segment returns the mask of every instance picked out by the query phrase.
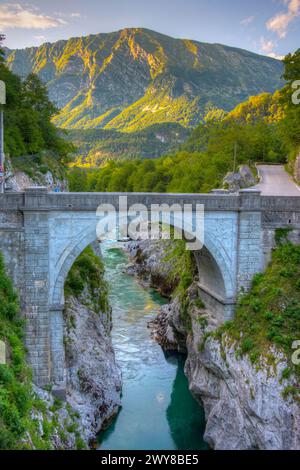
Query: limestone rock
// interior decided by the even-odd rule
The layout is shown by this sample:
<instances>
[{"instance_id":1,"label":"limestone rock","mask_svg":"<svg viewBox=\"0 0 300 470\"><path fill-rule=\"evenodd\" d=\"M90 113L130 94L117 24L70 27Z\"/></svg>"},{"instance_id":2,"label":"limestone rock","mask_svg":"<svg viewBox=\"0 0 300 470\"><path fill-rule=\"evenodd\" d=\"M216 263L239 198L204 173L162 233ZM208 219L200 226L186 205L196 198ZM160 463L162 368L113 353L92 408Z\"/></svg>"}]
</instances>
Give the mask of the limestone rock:
<instances>
[{"instance_id":1,"label":"limestone rock","mask_svg":"<svg viewBox=\"0 0 300 470\"><path fill-rule=\"evenodd\" d=\"M121 404L120 398L122 386L120 370L116 363L110 334L111 324L106 314L99 314L86 306L77 299L72 297L67 300L64 317L65 325L65 341L67 376L67 401L80 416L80 433L83 439L88 442L95 438L97 433L115 416Z\"/></svg>"},{"instance_id":2,"label":"limestone rock","mask_svg":"<svg viewBox=\"0 0 300 470\"><path fill-rule=\"evenodd\" d=\"M239 167L239 171L235 173L236 172L229 172L224 178L223 182L223 186L231 192L236 192L241 189L250 187L256 184L256 181L250 169L247 165L243 165Z\"/></svg>"},{"instance_id":3,"label":"limestone rock","mask_svg":"<svg viewBox=\"0 0 300 470\"><path fill-rule=\"evenodd\" d=\"M188 329L181 313L181 305L179 299L175 298L167 305L163 306L160 313L154 321L150 323L153 338L165 349L186 352L187 358L185 369L191 391L195 397L204 407L207 422L204 440L213 448L219 450L246 450L250 449L273 450L300 450L300 404L289 397L283 397L286 386L300 386L295 377L281 380L282 372L288 366L285 357L275 349L270 351L274 359L274 367L267 364L265 359L261 357L259 365L253 365L247 356L238 356L235 344L223 338L222 344L216 339L209 337L205 342L205 334L215 330L219 325L218 318L192 304L189 313L191 323ZM162 242L158 251L159 243L144 241L130 248L131 252L139 255L145 275L146 270L150 276L154 265L161 277L165 275L164 265L155 262L163 256ZM189 299L194 300L195 290L193 284L188 292ZM159 272L160 266L164 268Z\"/></svg>"},{"instance_id":4,"label":"limestone rock","mask_svg":"<svg viewBox=\"0 0 300 470\"><path fill-rule=\"evenodd\" d=\"M6 170L5 179L6 190L15 192L19 192L24 191L25 188L39 186L43 186L47 187L50 191L54 190L58 190L62 192L68 191L68 184L67 180L59 178L53 175L51 171L47 171L45 174L38 171L35 174L33 178L26 173L22 171L18 171L14 169L9 159L7 159L5 165Z\"/></svg>"}]
</instances>

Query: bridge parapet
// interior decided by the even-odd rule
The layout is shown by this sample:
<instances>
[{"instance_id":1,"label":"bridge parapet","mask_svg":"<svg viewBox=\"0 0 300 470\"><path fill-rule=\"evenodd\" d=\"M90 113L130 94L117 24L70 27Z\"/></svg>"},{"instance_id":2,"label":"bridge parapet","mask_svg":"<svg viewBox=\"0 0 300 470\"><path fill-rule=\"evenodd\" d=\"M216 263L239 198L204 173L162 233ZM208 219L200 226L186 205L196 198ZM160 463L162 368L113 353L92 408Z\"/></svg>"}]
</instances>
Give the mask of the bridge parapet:
<instances>
[{"instance_id":1,"label":"bridge parapet","mask_svg":"<svg viewBox=\"0 0 300 470\"><path fill-rule=\"evenodd\" d=\"M46 188L35 187L26 189L23 193L6 193L0 196L0 210L39 210L62 211L96 211L99 204L113 204L117 209L119 202L119 198L126 195L129 206L137 203L144 204L149 210L152 204L159 204L166 203L170 205L175 204L192 204L193 206L197 204L204 204L206 211L237 211L242 210L246 211L279 212L300 212L300 191L299 197L279 196L262 196L259 191L250 189L242 190L238 193L232 194L187 194L131 193L58 193L48 192Z\"/></svg>"},{"instance_id":2,"label":"bridge parapet","mask_svg":"<svg viewBox=\"0 0 300 470\"><path fill-rule=\"evenodd\" d=\"M99 205L108 203L114 205L117 209L119 202L119 198L126 195L129 206L137 203L144 204L149 210L152 204L160 204L165 203L170 205L175 204L192 204L193 206L197 204L204 204L206 210L213 211L236 211L240 209L251 210L255 210L259 209L259 192L255 191L240 192L239 194L170 194L148 193L56 193L48 192L46 188L35 187L26 189L23 193L6 193L0 197L0 209L21 210L83 211L96 211Z\"/></svg>"}]
</instances>

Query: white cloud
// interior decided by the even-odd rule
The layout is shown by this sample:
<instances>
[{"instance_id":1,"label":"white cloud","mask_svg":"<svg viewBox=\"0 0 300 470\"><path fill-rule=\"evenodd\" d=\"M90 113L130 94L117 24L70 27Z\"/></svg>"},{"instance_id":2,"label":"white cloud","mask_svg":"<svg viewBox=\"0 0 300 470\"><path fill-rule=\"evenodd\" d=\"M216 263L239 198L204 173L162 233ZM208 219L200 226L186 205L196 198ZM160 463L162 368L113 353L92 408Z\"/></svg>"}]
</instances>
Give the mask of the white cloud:
<instances>
[{"instance_id":1,"label":"white cloud","mask_svg":"<svg viewBox=\"0 0 300 470\"><path fill-rule=\"evenodd\" d=\"M287 7L287 11L279 13L270 19L266 24L267 29L275 33L282 39L286 37L290 23L300 16L300 0L284 0L284 2Z\"/></svg>"},{"instance_id":2,"label":"white cloud","mask_svg":"<svg viewBox=\"0 0 300 470\"><path fill-rule=\"evenodd\" d=\"M52 17L41 13L34 7L27 5L24 8L21 4L17 3L11 4L5 3L0 6L0 29L5 30L11 28L38 29L44 30L57 27L66 24L64 20L57 18Z\"/></svg>"},{"instance_id":3,"label":"white cloud","mask_svg":"<svg viewBox=\"0 0 300 470\"><path fill-rule=\"evenodd\" d=\"M281 60L285 57L284 56L278 55L274 50L276 47L278 45L271 40L268 40L263 37L261 37L260 43L261 51L269 57L272 58L276 59Z\"/></svg>"},{"instance_id":4,"label":"white cloud","mask_svg":"<svg viewBox=\"0 0 300 470\"><path fill-rule=\"evenodd\" d=\"M245 18L242 20L241 20L240 24L244 26L247 26L251 24L251 22L252 24L255 18L255 16L250 16L246 18Z\"/></svg>"},{"instance_id":5,"label":"white cloud","mask_svg":"<svg viewBox=\"0 0 300 470\"><path fill-rule=\"evenodd\" d=\"M81 16L81 13L77 12L74 12L69 15L73 18L81 18L82 14Z\"/></svg>"},{"instance_id":6,"label":"white cloud","mask_svg":"<svg viewBox=\"0 0 300 470\"><path fill-rule=\"evenodd\" d=\"M283 55L278 55L277 53L273 52L272 52L268 54L267 53L268 57L273 58L279 60L283 60L285 56Z\"/></svg>"},{"instance_id":7,"label":"white cloud","mask_svg":"<svg viewBox=\"0 0 300 470\"><path fill-rule=\"evenodd\" d=\"M47 40L46 36L42 35L35 35L34 38L36 40L41 43L47 42L45 41Z\"/></svg>"},{"instance_id":8,"label":"white cloud","mask_svg":"<svg viewBox=\"0 0 300 470\"><path fill-rule=\"evenodd\" d=\"M261 39L261 50L265 53L267 54L272 52L275 46L275 44L273 41L269 40L266 40L263 36Z\"/></svg>"}]
</instances>

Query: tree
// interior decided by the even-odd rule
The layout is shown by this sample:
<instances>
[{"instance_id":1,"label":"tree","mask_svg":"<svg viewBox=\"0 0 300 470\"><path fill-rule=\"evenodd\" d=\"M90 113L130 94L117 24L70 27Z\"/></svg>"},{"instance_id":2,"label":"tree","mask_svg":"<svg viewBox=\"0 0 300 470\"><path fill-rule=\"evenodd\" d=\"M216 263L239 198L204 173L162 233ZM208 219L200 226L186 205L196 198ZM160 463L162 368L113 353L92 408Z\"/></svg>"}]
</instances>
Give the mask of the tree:
<instances>
[{"instance_id":1,"label":"tree","mask_svg":"<svg viewBox=\"0 0 300 470\"><path fill-rule=\"evenodd\" d=\"M60 136L58 131L50 120L57 111L55 107L49 99L46 87L36 75L30 74L23 83L19 77L14 74L9 70L4 61L3 50L1 54L1 44L4 38L0 34L0 80L4 81L6 85L7 103L5 111L5 152L13 158L28 154L36 154L44 150L52 151L61 160L66 161L68 153L74 150L73 145L67 142Z\"/></svg>"},{"instance_id":2,"label":"tree","mask_svg":"<svg viewBox=\"0 0 300 470\"><path fill-rule=\"evenodd\" d=\"M294 54L290 54L284 59L285 71L283 76L286 81L287 79L287 84L284 88L282 93L281 100L285 110L285 119L283 120L281 129L282 133L282 138L286 141L290 148L291 154L295 157L295 150L298 150L300 143L300 104L295 104L292 98L295 91L292 85L295 81L300 80L300 48Z\"/></svg>"},{"instance_id":3,"label":"tree","mask_svg":"<svg viewBox=\"0 0 300 470\"><path fill-rule=\"evenodd\" d=\"M24 107L30 108L38 112L41 118L48 122L58 111L58 110L49 99L48 95L48 91L46 85L44 85L36 74L31 73L26 79L23 83L22 90L23 95L22 98Z\"/></svg>"},{"instance_id":4,"label":"tree","mask_svg":"<svg viewBox=\"0 0 300 470\"><path fill-rule=\"evenodd\" d=\"M4 62L4 58L5 54L3 49L2 48L2 44L5 39L5 35L1 34L0 35L0 64Z\"/></svg>"},{"instance_id":5,"label":"tree","mask_svg":"<svg viewBox=\"0 0 300 470\"><path fill-rule=\"evenodd\" d=\"M283 60L285 67L283 78L288 82L289 86L292 82L296 80L300 80L300 49L299 49L293 54L288 54Z\"/></svg>"}]
</instances>

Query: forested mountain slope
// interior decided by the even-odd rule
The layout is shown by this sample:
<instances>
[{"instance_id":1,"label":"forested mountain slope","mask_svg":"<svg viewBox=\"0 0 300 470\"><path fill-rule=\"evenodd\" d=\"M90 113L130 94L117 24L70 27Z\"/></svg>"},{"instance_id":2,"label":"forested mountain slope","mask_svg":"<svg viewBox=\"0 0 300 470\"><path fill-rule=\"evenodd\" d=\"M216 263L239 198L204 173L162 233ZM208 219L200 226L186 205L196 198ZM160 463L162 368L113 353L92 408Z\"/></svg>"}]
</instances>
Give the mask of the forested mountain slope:
<instances>
[{"instance_id":1,"label":"forested mountain slope","mask_svg":"<svg viewBox=\"0 0 300 470\"><path fill-rule=\"evenodd\" d=\"M208 44L190 40L176 39L143 28L130 28L107 34L100 34L60 41L22 50L6 50L7 62L11 70L18 75L24 77L34 71L48 86L50 98L61 111L54 121L58 126L69 128L105 128L132 132L157 123L175 122L185 126L196 125L204 114L207 103L211 103L227 110L233 109L237 104L250 96L263 92L273 92L282 86L281 76L283 69L282 62L243 50L218 44Z\"/></svg>"}]
</instances>

